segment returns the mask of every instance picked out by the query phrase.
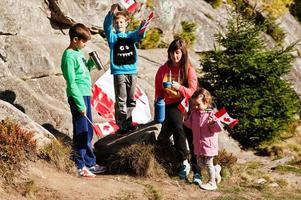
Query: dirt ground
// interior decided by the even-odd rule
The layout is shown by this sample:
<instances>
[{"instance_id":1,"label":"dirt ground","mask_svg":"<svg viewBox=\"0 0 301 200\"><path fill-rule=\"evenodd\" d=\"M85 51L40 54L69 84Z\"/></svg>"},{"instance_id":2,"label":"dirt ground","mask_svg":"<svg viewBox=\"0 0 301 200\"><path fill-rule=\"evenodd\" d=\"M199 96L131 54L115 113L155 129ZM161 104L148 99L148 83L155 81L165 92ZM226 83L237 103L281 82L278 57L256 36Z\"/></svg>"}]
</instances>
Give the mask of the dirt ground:
<instances>
[{"instance_id":1,"label":"dirt ground","mask_svg":"<svg viewBox=\"0 0 301 200\"><path fill-rule=\"evenodd\" d=\"M2 189L0 191L1 199L10 200L37 199L74 200L80 200L87 199L91 200L112 199L172 199L199 199L204 197L211 199L220 195L219 191L207 192L202 190L196 186L177 179L172 179L168 178L164 179L148 178L140 178L124 175L97 175L96 178L82 178L78 177L74 174L69 174L58 171L46 163L38 162L28 164L29 165L27 174L34 183L33 195L31 196L27 194L27 197L10 188Z\"/></svg>"},{"instance_id":2,"label":"dirt ground","mask_svg":"<svg viewBox=\"0 0 301 200\"><path fill-rule=\"evenodd\" d=\"M247 159L263 163L265 167L262 168L258 177L261 175L266 179L275 179L279 178L288 180L289 190L278 187L267 190L263 193L262 187L260 190L254 186L248 187L242 186L238 183L235 183L235 177L223 181L217 191L205 191L194 185L180 180L175 177L159 177L145 178L122 175L110 175L106 174L98 175L94 178L83 178L77 177L75 173L68 174L64 172L59 171L51 165L41 161L32 162L28 164L27 169L22 171L23 175L19 178L20 184L12 187L5 187L2 182L0 189L0 200L26 200L30 199L45 200L49 199L56 200L82 200L86 199L93 200L116 200L137 199L141 200L148 199L154 200L165 199L175 200L179 199L183 200L187 199L191 200L202 199L228 200L241 199L285 199L285 194L281 191L291 192L292 196L286 199L301 199L301 191L297 188L301 188L301 177L294 174L285 174L277 173L269 169L268 165L273 166L276 161L270 161L266 158L256 157L249 153L242 154L243 161L241 158L239 162L248 162Z\"/></svg>"}]
</instances>

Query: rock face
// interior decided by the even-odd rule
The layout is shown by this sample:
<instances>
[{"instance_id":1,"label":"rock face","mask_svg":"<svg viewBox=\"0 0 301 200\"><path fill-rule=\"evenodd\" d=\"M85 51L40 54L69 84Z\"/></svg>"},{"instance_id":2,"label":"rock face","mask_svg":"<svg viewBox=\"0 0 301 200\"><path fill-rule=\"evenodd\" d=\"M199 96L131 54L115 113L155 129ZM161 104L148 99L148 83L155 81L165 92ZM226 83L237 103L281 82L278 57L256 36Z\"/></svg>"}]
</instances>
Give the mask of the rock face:
<instances>
[{"instance_id":1,"label":"rock face","mask_svg":"<svg viewBox=\"0 0 301 200\"><path fill-rule=\"evenodd\" d=\"M71 117L65 91L65 82L62 76L60 66L61 55L69 43L68 30L68 23L80 22L85 24L92 29L96 27L98 31L102 29L103 20L110 8L111 4L118 1L100 0L29 0L25 1L19 0L1 0L0 5L1 18L0 23L0 98L11 104L10 109L14 106L37 123L47 128L51 125L56 130L71 137L72 131ZM163 31L163 40L168 43L173 40L173 34L180 32L181 26L180 21L193 21L197 23L197 41L195 45L190 51L190 56L194 67L199 68L198 56L193 52L212 50L214 42L214 33L225 31L229 7L225 4L219 9L214 9L203 0L182 1L178 0L154 0L153 4L156 16L151 25ZM138 82L146 92L151 103L153 102L154 94L154 77L158 67L166 61L167 57L166 49L153 49L151 50L139 50L139 67ZM281 27L287 32L286 45L301 38L301 26L288 14L278 19ZM105 40L100 34L94 34L84 50L86 54L96 49L107 68L109 61L109 50ZM295 84L295 90L301 94L300 79L301 60L297 59L290 76ZM145 18L151 10L146 5L146 0L141 0L142 5L140 10L135 14L135 18L141 20ZM1 119L8 115L17 119L19 114L13 114L1 109L0 113ZM93 82L104 72L95 70L91 74ZM100 120L98 115L94 113L95 122Z\"/></svg>"},{"instance_id":2,"label":"rock face","mask_svg":"<svg viewBox=\"0 0 301 200\"><path fill-rule=\"evenodd\" d=\"M51 141L51 139L54 139L54 136L44 128L35 122L26 115L19 110L13 105L4 101L0 100L0 108L1 110L0 115L0 119L3 119L7 117L13 119L24 128L35 133L34 139L36 139L38 147L39 146L41 146Z\"/></svg>"}]
</instances>

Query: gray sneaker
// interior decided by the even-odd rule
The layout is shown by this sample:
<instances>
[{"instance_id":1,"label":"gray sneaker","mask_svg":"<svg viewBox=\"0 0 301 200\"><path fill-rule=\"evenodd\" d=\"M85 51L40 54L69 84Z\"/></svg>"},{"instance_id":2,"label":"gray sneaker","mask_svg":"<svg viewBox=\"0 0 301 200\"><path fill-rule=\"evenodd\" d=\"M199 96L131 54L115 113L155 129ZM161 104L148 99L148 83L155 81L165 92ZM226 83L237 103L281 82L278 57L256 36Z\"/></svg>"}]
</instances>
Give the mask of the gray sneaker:
<instances>
[{"instance_id":1,"label":"gray sneaker","mask_svg":"<svg viewBox=\"0 0 301 200\"><path fill-rule=\"evenodd\" d=\"M97 164L95 164L95 165L89 168L90 172L92 172L94 174L99 174L104 172L108 169L104 166L101 166Z\"/></svg>"}]
</instances>

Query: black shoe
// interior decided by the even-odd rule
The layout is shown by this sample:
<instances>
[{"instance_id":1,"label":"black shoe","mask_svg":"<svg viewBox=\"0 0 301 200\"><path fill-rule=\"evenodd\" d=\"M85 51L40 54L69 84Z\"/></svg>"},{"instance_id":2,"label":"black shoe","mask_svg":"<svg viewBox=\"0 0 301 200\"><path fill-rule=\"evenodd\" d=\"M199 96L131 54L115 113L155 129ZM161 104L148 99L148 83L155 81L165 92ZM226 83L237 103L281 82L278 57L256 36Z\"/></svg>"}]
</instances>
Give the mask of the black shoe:
<instances>
[{"instance_id":1,"label":"black shoe","mask_svg":"<svg viewBox=\"0 0 301 200\"><path fill-rule=\"evenodd\" d=\"M126 135L128 132L128 130L120 129L119 130L115 132L115 134L120 135Z\"/></svg>"},{"instance_id":2,"label":"black shoe","mask_svg":"<svg viewBox=\"0 0 301 200\"><path fill-rule=\"evenodd\" d=\"M139 126L137 125L131 125L126 129L130 132L133 132L139 129Z\"/></svg>"}]
</instances>

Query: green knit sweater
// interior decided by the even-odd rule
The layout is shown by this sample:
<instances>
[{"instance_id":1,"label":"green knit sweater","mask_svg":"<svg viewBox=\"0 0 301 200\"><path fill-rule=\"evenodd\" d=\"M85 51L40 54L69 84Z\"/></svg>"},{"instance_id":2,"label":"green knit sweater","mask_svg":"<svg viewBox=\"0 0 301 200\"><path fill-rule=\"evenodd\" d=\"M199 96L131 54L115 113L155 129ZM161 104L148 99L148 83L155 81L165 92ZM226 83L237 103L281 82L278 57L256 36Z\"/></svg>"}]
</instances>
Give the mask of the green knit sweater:
<instances>
[{"instance_id":1,"label":"green knit sweater","mask_svg":"<svg viewBox=\"0 0 301 200\"><path fill-rule=\"evenodd\" d=\"M66 49L63 54L61 62L61 68L64 77L66 81L67 87L66 91L68 97L73 97L74 101L78 108L79 112L86 111L86 107L84 101L83 96L91 96L91 82L90 71L94 65L93 61L91 60L86 61L83 52L80 50Z\"/></svg>"}]
</instances>

